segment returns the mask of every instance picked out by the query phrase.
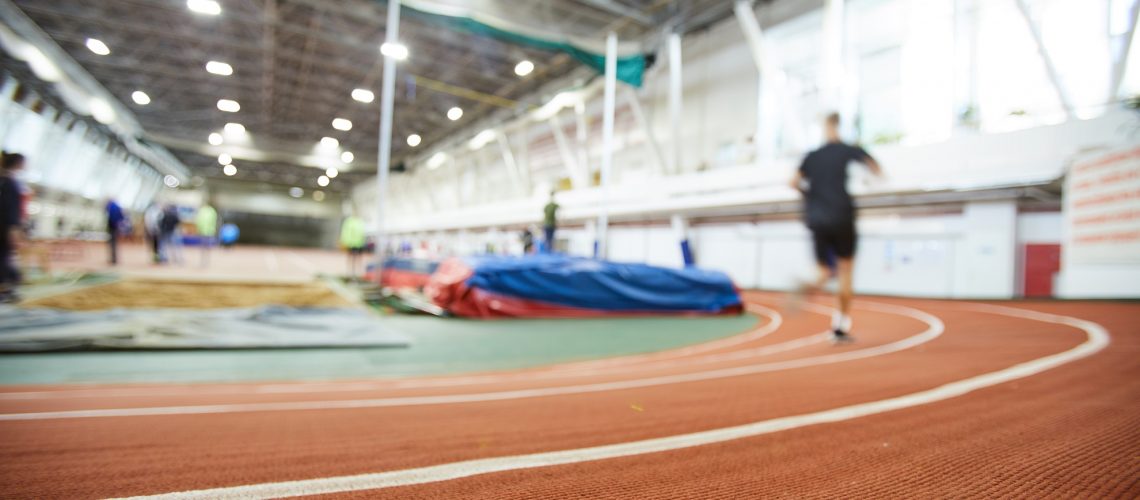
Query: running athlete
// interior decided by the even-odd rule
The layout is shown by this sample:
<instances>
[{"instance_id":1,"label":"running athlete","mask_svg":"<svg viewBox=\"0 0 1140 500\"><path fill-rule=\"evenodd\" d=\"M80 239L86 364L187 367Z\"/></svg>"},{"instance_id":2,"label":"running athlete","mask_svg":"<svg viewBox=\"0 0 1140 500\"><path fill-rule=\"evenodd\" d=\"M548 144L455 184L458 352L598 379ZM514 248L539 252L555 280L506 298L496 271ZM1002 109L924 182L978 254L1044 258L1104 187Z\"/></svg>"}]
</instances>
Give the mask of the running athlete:
<instances>
[{"instance_id":1,"label":"running athlete","mask_svg":"<svg viewBox=\"0 0 1140 500\"><path fill-rule=\"evenodd\" d=\"M832 319L833 341L839 343L852 341L851 328L850 305L853 293L852 288L853 262L857 242L855 205L847 189L847 169L849 162L854 161L864 164L877 176L883 175L879 164L861 148L843 143L839 136L839 114L831 113L826 117L824 125L826 144L807 155L790 184L804 195L804 221L812 234L814 252L819 274L815 281L805 286L805 293L819 290L833 275L829 261L835 259L835 275L839 280L838 309Z\"/></svg>"}]
</instances>

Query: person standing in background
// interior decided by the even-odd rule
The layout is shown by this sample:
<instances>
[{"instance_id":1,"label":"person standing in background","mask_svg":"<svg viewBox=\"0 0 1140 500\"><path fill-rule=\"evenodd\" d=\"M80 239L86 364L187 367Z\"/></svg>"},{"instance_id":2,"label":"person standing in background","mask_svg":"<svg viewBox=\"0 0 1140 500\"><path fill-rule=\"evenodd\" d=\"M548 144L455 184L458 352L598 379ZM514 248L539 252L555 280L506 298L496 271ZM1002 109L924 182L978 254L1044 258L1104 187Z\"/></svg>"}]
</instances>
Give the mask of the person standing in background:
<instances>
[{"instance_id":1,"label":"person standing in background","mask_svg":"<svg viewBox=\"0 0 1140 500\"><path fill-rule=\"evenodd\" d=\"M544 206L544 221L543 226L545 242L544 252L550 253L554 252L555 234L557 223L557 212L560 207L555 200L556 191L551 190L548 203Z\"/></svg>"},{"instance_id":2,"label":"person standing in background","mask_svg":"<svg viewBox=\"0 0 1140 500\"><path fill-rule=\"evenodd\" d=\"M161 263L164 259L161 247L161 242L162 238L161 231L161 222L163 214L162 208L159 204L152 202L145 211L143 219L145 232L152 252L152 262L157 263Z\"/></svg>"},{"instance_id":3,"label":"person standing in background","mask_svg":"<svg viewBox=\"0 0 1140 500\"><path fill-rule=\"evenodd\" d=\"M112 266L117 265L118 261L117 247L118 237L122 229L125 218L124 214L120 206L112 199L108 199L105 209L107 220L107 229L109 249L110 255L109 262Z\"/></svg>"},{"instance_id":4,"label":"person standing in background","mask_svg":"<svg viewBox=\"0 0 1140 500\"><path fill-rule=\"evenodd\" d=\"M163 209L162 217L160 223L160 229L162 237L162 247L166 260L173 263L178 264L182 264L181 239L181 234L180 227L181 220L176 206L172 204L167 204Z\"/></svg>"},{"instance_id":5,"label":"person standing in background","mask_svg":"<svg viewBox=\"0 0 1140 500\"><path fill-rule=\"evenodd\" d=\"M17 173L25 167L25 158L22 154L2 152L0 162L0 222L3 226L0 230L0 302L13 303L19 300L16 290L20 280L20 273L14 261L14 254L24 242L22 222L23 222L23 211L21 187L16 179Z\"/></svg>"},{"instance_id":6,"label":"person standing in background","mask_svg":"<svg viewBox=\"0 0 1140 500\"><path fill-rule=\"evenodd\" d=\"M202 259L201 264L204 268L209 262L209 253L214 243L217 232L217 212L208 202L198 209L195 222L198 234L200 238L200 243L202 250Z\"/></svg>"},{"instance_id":7,"label":"person standing in background","mask_svg":"<svg viewBox=\"0 0 1140 500\"><path fill-rule=\"evenodd\" d=\"M525 227L520 235L520 239L523 246L524 255L527 255L533 253L534 241L534 235L530 228L531 227Z\"/></svg>"},{"instance_id":8,"label":"person standing in background","mask_svg":"<svg viewBox=\"0 0 1140 500\"><path fill-rule=\"evenodd\" d=\"M348 259L348 277L353 280L357 275L358 262L361 254L363 253L366 240L365 228L362 220L351 213L342 223L340 235L340 244L347 251ZM379 276L383 269L376 269L376 275ZM377 252L382 251L377 248Z\"/></svg>"}]
</instances>

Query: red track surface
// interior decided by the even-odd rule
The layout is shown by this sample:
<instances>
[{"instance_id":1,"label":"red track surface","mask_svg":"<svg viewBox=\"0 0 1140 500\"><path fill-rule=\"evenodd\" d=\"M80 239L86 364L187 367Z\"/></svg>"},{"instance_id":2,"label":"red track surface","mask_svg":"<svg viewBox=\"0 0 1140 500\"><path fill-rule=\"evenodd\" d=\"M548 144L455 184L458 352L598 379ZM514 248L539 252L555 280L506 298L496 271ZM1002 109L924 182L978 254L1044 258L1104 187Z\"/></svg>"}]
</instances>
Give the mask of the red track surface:
<instances>
[{"instance_id":1,"label":"red track surface","mask_svg":"<svg viewBox=\"0 0 1140 500\"><path fill-rule=\"evenodd\" d=\"M741 337L741 342L592 364L493 375L489 378L453 377L414 380L183 386L7 387L0 394L0 462L0 495L23 498L84 498L141 495L383 472L486 458L575 449L704 431L904 396L1073 349L1086 340L1086 332L1071 326L966 309L956 302L875 299L928 312L946 324L942 335L913 347L858 359L796 367L786 364L885 346L930 329L924 321L885 310L856 310L857 344L841 347L801 340L825 330L828 319L819 314L788 315L770 335ZM867 416L687 448L564 465L512 470L420 484L344 493L340 496L408 498L664 497L713 498L832 496L1137 497L1140 485L1140 305L1115 303L1015 303L1004 305L1074 317L1099 323L1112 335L1111 345L1096 354L1023 378L932 403ZM74 410L184 407L180 413L218 404L255 405L220 408L221 413L133 416L43 415ZM612 382L626 383L757 366L771 367L766 372L621 388L595 385ZM258 406L263 403L341 404L349 400L400 406L310 409ZM421 396L456 396L480 401L392 399ZM774 307L780 298L755 293L750 302ZM526 389L580 392L527 397ZM13 414L40 413L37 419L11 420Z\"/></svg>"}]
</instances>

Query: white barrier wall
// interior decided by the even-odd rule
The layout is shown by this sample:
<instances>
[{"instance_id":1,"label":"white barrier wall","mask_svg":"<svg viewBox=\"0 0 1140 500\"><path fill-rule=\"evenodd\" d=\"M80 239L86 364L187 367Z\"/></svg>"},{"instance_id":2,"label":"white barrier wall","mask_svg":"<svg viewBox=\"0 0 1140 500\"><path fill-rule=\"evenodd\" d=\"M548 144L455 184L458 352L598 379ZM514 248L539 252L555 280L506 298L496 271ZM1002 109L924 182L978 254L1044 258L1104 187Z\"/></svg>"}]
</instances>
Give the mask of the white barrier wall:
<instances>
[{"instance_id":1,"label":"white barrier wall","mask_svg":"<svg viewBox=\"0 0 1140 500\"><path fill-rule=\"evenodd\" d=\"M856 263L855 286L860 293L932 297L983 298L1011 298L1015 296L1019 241L1015 236L1023 218L1038 229L1027 230L1027 237L1041 240L1059 231L1060 217L1055 213L1018 215L1014 202L968 203L955 213L928 215L909 215L879 212L861 217L859 225L860 237ZM691 226L690 236L698 266L725 272L742 288L790 290L816 273L809 234L800 221L789 219L746 223L717 223ZM669 226L621 226L610 229L611 260L677 267L682 265L680 249ZM584 229L561 231L559 238L569 240L571 254L589 255L591 237Z\"/></svg>"}]
</instances>

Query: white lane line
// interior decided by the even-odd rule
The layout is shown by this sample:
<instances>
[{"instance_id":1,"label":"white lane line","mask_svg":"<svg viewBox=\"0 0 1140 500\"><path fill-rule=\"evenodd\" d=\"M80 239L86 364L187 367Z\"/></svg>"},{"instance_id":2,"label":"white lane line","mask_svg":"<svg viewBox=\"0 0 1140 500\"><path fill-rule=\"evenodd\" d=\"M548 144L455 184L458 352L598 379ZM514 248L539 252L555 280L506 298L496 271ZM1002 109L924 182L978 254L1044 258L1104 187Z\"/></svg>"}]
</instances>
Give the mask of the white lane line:
<instances>
[{"instance_id":1,"label":"white lane line","mask_svg":"<svg viewBox=\"0 0 1140 500\"><path fill-rule=\"evenodd\" d=\"M944 324L937 317L916 309L888 304L862 303L863 308L911 317L927 324L929 328L918 334L890 343L868 348L775 362L664 376L577 385L478 393L365 399L252 403L78 410L0 414L0 421L44 420L53 419L202 414L394 407L482 402L598 392L693 382L828 364L866 358L899 351L933 340L944 332Z\"/></svg>"},{"instance_id":2,"label":"white lane line","mask_svg":"<svg viewBox=\"0 0 1140 500\"><path fill-rule=\"evenodd\" d=\"M272 249L268 249L264 255L266 267L270 272L274 272L278 271L279 266L278 261L276 254Z\"/></svg>"},{"instance_id":3,"label":"white lane line","mask_svg":"<svg viewBox=\"0 0 1140 500\"><path fill-rule=\"evenodd\" d=\"M822 411L761 421L743 425L687 434L586 448L457 462L433 466L378 473L187 491L135 498L191 499L262 498L277 498L368 490L437 482L495 472L578 463L674 450L752 437L807 426L843 421L942 401L995 385L1030 376L1085 357L1100 351L1109 344L1109 334L1099 324L1075 318L1000 306L978 305L976 311L1072 326L1085 331L1087 338L1085 342L1069 350L996 371L950 383L931 389L897 397Z\"/></svg>"},{"instance_id":4,"label":"white lane line","mask_svg":"<svg viewBox=\"0 0 1140 500\"><path fill-rule=\"evenodd\" d=\"M783 317L779 312L764 306L749 303L748 311L770 320L766 324L742 334L732 336L722 339L666 351L554 365L547 370L490 375L472 375L408 380L392 379L381 381L270 384L227 386L202 386L185 385L181 386L107 389L94 388L57 391L35 391L0 393L0 400L34 400L82 398L177 396L182 395L287 394L342 392L356 392L376 390L459 386L519 380L530 380L536 377L544 379L585 375L569 373L581 369L583 365L596 365L603 366L611 364L622 367L624 363L665 360L732 346L760 339L778 330L783 325ZM634 369L643 369L645 366L630 366ZM830 309L825 308L824 314L830 314Z\"/></svg>"}]
</instances>

